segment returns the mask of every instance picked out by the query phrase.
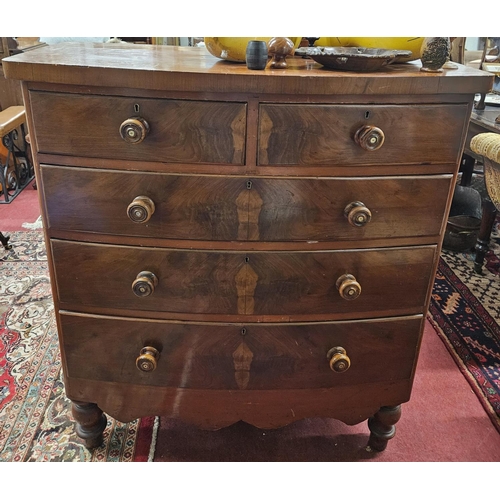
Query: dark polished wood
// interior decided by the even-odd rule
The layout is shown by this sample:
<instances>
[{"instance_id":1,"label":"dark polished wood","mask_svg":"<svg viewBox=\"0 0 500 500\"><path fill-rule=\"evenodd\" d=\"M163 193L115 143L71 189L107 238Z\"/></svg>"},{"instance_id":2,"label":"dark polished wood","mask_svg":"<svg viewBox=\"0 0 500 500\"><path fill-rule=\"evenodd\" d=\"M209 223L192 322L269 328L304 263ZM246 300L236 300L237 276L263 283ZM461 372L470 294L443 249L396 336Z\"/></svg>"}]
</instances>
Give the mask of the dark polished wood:
<instances>
[{"instance_id":1,"label":"dark polished wood","mask_svg":"<svg viewBox=\"0 0 500 500\"><path fill-rule=\"evenodd\" d=\"M362 94L364 100L371 95L399 95L472 94L489 91L492 87L493 75L460 65L456 70L444 72L438 75L427 75L420 71L421 63L392 64L380 71L368 73L325 71L320 64L309 65L300 57L287 57L288 68L277 72L255 71L249 70L243 64L230 64L214 57L204 48L171 47L156 45L110 44L92 44L73 43L51 45L35 51L3 59L6 77L29 82L43 82L58 84L113 87L160 90L227 93L236 92L308 96L318 94L355 95Z\"/></svg>"},{"instance_id":2,"label":"dark polished wood","mask_svg":"<svg viewBox=\"0 0 500 500\"><path fill-rule=\"evenodd\" d=\"M261 104L259 136L259 165L353 165L360 164L369 165L399 163L456 163L460 151L463 124L468 112L467 105L408 106L372 105L358 106ZM367 124L383 130L384 141L378 140L376 148L363 147L364 141L359 144L356 139L358 131Z\"/></svg>"},{"instance_id":3,"label":"dark polished wood","mask_svg":"<svg viewBox=\"0 0 500 500\"><path fill-rule=\"evenodd\" d=\"M400 405L410 398L425 318L474 95L490 90L492 76L466 67L431 75L420 71L420 63L394 64L374 73L331 71L289 55L286 69L256 71L215 59L205 49L117 44L58 44L3 60L7 77L21 80L40 196L67 395L72 400L77 432L89 446L99 445L106 420L102 411L123 422L154 414L175 417L211 430L242 421L269 429L310 417L337 418L351 425L370 418L370 447L382 450L394 433Z\"/></svg>"},{"instance_id":4,"label":"dark polished wood","mask_svg":"<svg viewBox=\"0 0 500 500\"><path fill-rule=\"evenodd\" d=\"M244 103L213 102L177 100L161 100L127 97L84 96L71 94L32 92L30 97L39 152L121 159L125 160L230 164L244 164L246 108ZM140 141L125 141L122 136L123 122L139 113L148 124L149 130ZM52 132L57 123L57 135Z\"/></svg>"},{"instance_id":5,"label":"dark polished wood","mask_svg":"<svg viewBox=\"0 0 500 500\"><path fill-rule=\"evenodd\" d=\"M116 317L112 318L61 313L63 342L68 366L68 377L144 385L178 387L187 389L238 390L301 389L357 385L410 378L413 357L419 336L422 316L392 320L376 320L306 324L248 324L242 323L224 324L141 320ZM343 373L332 373L329 352L334 346L343 346L350 359L351 367ZM156 350L159 355L155 356L156 369L139 370L136 361L143 348Z\"/></svg>"},{"instance_id":6,"label":"dark polished wood","mask_svg":"<svg viewBox=\"0 0 500 500\"><path fill-rule=\"evenodd\" d=\"M79 437L84 440L85 444L88 448L94 448L100 446L103 441L103 432L107 423L106 417L101 409L95 403L88 403L72 400L72 415L76 422L76 432Z\"/></svg>"},{"instance_id":7,"label":"dark polished wood","mask_svg":"<svg viewBox=\"0 0 500 500\"><path fill-rule=\"evenodd\" d=\"M368 425L371 432L370 435L368 446L377 451L381 451L385 450L390 439L394 438L396 431L395 425L399 420L401 416L401 404L393 407L386 406L381 408L374 416L368 420Z\"/></svg>"},{"instance_id":8,"label":"dark polished wood","mask_svg":"<svg viewBox=\"0 0 500 500\"><path fill-rule=\"evenodd\" d=\"M353 317L362 311L378 317L398 309L421 314L428 289L436 250L435 246L370 250L299 252L211 252L161 249L91 244L51 240L58 286L58 297L61 308L79 310L83 307L113 307L134 310L197 314L250 315L332 315L344 314ZM346 300L336 286L337 281L347 271L354 275L363 290L355 300ZM131 287L137 280L140 272L152 272L158 279L157 286L149 285L144 293L133 293Z\"/></svg>"},{"instance_id":9,"label":"dark polished wood","mask_svg":"<svg viewBox=\"0 0 500 500\"><path fill-rule=\"evenodd\" d=\"M440 233L452 176L433 176L356 178L292 179L249 177L231 177L129 173L91 169L42 166L41 170L48 214L49 227L53 229L170 239L233 241L336 241L435 235ZM345 210L349 205L361 202L371 214L370 221L360 225L352 224ZM134 224L127 215L128 206L136 206L146 219L143 224ZM153 208L148 209L143 199L133 203L137 197L146 197ZM365 212L357 206L351 216ZM62 182L68 186L64 191L60 189Z\"/></svg>"}]
</instances>

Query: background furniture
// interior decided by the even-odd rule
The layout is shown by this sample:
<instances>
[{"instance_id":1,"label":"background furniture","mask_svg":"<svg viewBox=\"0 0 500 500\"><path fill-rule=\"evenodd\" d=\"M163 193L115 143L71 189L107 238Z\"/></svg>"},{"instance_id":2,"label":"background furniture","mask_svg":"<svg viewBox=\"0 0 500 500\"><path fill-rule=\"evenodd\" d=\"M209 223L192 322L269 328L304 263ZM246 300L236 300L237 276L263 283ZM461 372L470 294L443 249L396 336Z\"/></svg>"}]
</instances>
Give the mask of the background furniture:
<instances>
[{"instance_id":1,"label":"background furniture","mask_svg":"<svg viewBox=\"0 0 500 500\"><path fill-rule=\"evenodd\" d=\"M3 200L0 199L0 203L11 203L28 183L33 179L34 175L33 164L31 160L26 139L25 126L25 110L24 106L12 106L0 112L0 136L2 143L3 151L0 151L0 183L1 193Z\"/></svg>"},{"instance_id":2,"label":"background furniture","mask_svg":"<svg viewBox=\"0 0 500 500\"><path fill-rule=\"evenodd\" d=\"M124 422L144 415L171 415L213 430L242 420L263 428L275 428L305 417L334 417L352 425L368 418L371 449L383 450L394 434L402 403L409 400L422 332L474 94L489 89L492 77L467 67L437 74L422 73L417 63L373 73L329 72L300 58L290 58L287 70L256 72L212 58L205 49L111 44L104 46L43 48L35 54L20 54L5 61L7 76L22 80L43 203L42 207L67 393L72 402L78 435L90 446L99 445L106 420L102 410Z\"/></svg>"},{"instance_id":3,"label":"background furniture","mask_svg":"<svg viewBox=\"0 0 500 500\"><path fill-rule=\"evenodd\" d=\"M477 160L483 162L483 157L474 152L470 146L472 138L483 133L493 133L500 134L500 124L497 120L500 115L500 108L495 106L486 106L483 110L473 109L466 138L462 160L461 168L463 172L461 181L461 185L466 186L470 185L475 165ZM482 201L482 215L481 224L477 241L475 248L476 252L474 263L474 268L477 273L482 274L484 259L487 252L491 233L497 214L497 208L487 194Z\"/></svg>"},{"instance_id":4,"label":"background furniture","mask_svg":"<svg viewBox=\"0 0 500 500\"><path fill-rule=\"evenodd\" d=\"M470 144L470 148L472 152L482 157L484 167L484 176L486 188L491 202L497 210L500 209L500 134L490 132L488 133L481 133L473 137Z\"/></svg>"}]
</instances>

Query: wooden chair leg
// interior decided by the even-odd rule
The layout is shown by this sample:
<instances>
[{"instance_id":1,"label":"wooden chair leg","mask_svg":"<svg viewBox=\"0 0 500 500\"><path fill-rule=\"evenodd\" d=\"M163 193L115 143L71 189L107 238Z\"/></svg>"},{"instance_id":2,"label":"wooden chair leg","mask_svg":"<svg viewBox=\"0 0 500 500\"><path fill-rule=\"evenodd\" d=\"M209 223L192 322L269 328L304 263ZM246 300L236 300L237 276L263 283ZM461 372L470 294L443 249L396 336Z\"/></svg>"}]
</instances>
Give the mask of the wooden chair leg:
<instances>
[{"instance_id":1,"label":"wooden chair leg","mask_svg":"<svg viewBox=\"0 0 500 500\"><path fill-rule=\"evenodd\" d=\"M10 236L4 236L3 233L0 232L0 242L6 250L9 250L13 247L11 246L13 245L9 244Z\"/></svg>"},{"instance_id":2,"label":"wooden chair leg","mask_svg":"<svg viewBox=\"0 0 500 500\"><path fill-rule=\"evenodd\" d=\"M462 172L462 176L460 182L460 186L470 186L472 179L473 172L476 161L475 158L464 153L461 160L460 171Z\"/></svg>"},{"instance_id":3,"label":"wooden chair leg","mask_svg":"<svg viewBox=\"0 0 500 500\"><path fill-rule=\"evenodd\" d=\"M484 199L482 205L482 217L481 224L475 248L476 254L474 264L475 273L482 274L484 259L489 247L489 243L491 234L497 213L497 209L491 200L487 199Z\"/></svg>"}]
</instances>

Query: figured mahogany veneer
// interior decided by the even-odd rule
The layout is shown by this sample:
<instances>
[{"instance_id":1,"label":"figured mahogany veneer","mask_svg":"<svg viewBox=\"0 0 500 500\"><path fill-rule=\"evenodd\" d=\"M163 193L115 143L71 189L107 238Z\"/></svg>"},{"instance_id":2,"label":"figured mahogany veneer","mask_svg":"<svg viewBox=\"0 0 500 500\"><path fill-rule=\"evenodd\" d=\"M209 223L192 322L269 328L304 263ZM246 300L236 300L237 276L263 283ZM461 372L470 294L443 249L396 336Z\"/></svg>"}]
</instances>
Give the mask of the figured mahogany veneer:
<instances>
[{"instance_id":1,"label":"figured mahogany veneer","mask_svg":"<svg viewBox=\"0 0 500 500\"><path fill-rule=\"evenodd\" d=\"M197 163L244 164L246 109L245 103L235 103L202 101L168 100L64 94L45 92L31 92L30 97L39 152L129 160ZM149 131L141 141L129 142L123 139L121 127L124 121L137 116L148 123ZM52 130L57 122L57 134Z\"/></svg>"},{"instance_id":2,"label":"figured mahogany veneer","mask_svg":"<svg viewBox=\"0 0 500 500\"><path fill-rule=\"evenodd\" d=\"M354 178L269 178L229 176L201 176L143 173L49 166L43 165L41 171L50 229L154 238L229 241L333 241L423 236L435 236L440 233L452 178L448 175L433 176ZM154 212L144 224L134 224L127 215L127 208L138 196L145 196L154 203ZM371 212L370 221L361 227L350 224L344 209L354 202L362 202ZM64 191L60 189L61 183L67 186Z\"/></svg>"},{"instance_id":3,"label":"figured mahogany veneer","mask_svg":"<svg viewBox=\"0 0 500 500\"><path fill-rule=\"evenodd\" d=\"M80 243L52 240L52 251L60 306L65 309L82 311L89 307L199 314L228 315L309 315L313 320L315 315L346 316L354 319L357 314L380 316L397 309L401 314L422 313L436 252L436 246L371 250L301 252L240 252L172 250ZM362 292L356 300L344 300L335 283L348 270L362 286ZM159 280L152 293L138 296L130 290L140 272L152 272Z\"/></svg>"},{"instance_id":4,"label":"figured mahogany veneer","mask_svg":"<svg viewBox=\"0 0 500 500\"><path fill-rule=\"evenodd\" d=\"M416 316L393 320L360 321L304 324L235 324L189 323L89 316L62 313L61 318L63 342L69 368L68 377L75 378L190 389L237 390L304 389L356 385L411 378L414 355L419 336L422 317ZM343 346L351 361L351 367L342 374L331 371L327 353L335 346ZM158 351L155 369L145 372L136 369L136 360L145 344Z\"/></svg>"},{"instance_id":5,"label":"figured mahogany veneer","mask_svg":"<svg viewBox=\"0 0 500 500\"><path fill-rule=\"evenodd\" d=\"M335 165L425 163L456 163L461 149L461 139L464 121L470 111L466 104L421 106L397 105L312 105L266 104L260 106L258 165ZM368 125L381 129L383 140L378 139L373 151L357 142L356 134ZM372 134L373 138L380 136Z\"/></svg>"},{"instance_id":6,"label":"figured mahogany veneer","mask_svg":"<svg viewBox=\"0 0 500 500\"><path fill-rule=\"evenodd\" d=\"M420 72L420 63L395 64L375 73L328 71L301 58L287 57L287 69L254 71L213 58L205 49L117 44L57 44L2 60L6 75L21 80L34 153L61 350L65 390L73 405L76 432L89 447L100 446L106 421L103 411L122 421L153 415L176 417L211 430L242 420L268 429L309 417L334 417L352 425L369 418L370 447L381 452L394 435L402 404L410 398L422 331L474 95L489 90L493 76L465 67L436 74Z\"/></svg>"}]
</instances>

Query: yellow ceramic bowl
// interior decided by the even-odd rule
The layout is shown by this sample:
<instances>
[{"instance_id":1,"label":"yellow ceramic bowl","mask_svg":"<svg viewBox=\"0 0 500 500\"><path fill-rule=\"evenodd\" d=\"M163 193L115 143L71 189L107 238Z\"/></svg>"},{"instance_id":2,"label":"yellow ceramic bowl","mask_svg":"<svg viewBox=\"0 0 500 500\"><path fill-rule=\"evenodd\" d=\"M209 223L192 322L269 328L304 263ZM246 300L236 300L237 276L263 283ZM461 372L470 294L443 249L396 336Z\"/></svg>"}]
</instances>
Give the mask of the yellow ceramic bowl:
<instances>
[{"instance_id":1,"label":"yellow ceramic bowl","mask_svg":"<svg viewBox=\"0 0 500 500\"><path fill-rule=\"evenodd\" d=\"M204 40L207 50L216 57L226 60L236 62L245 62L246 58L246 48L249 41L254 40L269 42L273 37L205 37ZM296 49L299 45L302 37L288 37L294 44Z\"/></svg>"},{"instance_id":2,"label":"yellow ceramic bowl","mask_svg":"<svg viewBox=\"0 0 500 500\"><path fill-rule=\"evenodd\" d=\"M335 47L339 46L346 47L355 47L378 48L393 50L409 50L413 53L410 59L403 59L406 61L410 61L420 59L420 50L424 37L322 37L314 44L317 46L331 46Z\"/></svg>"}]
</instances>

